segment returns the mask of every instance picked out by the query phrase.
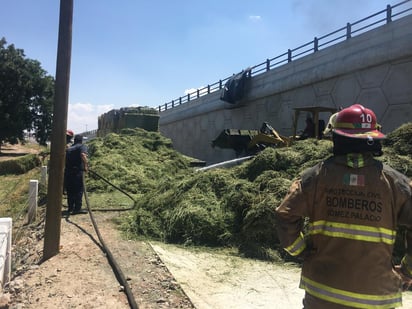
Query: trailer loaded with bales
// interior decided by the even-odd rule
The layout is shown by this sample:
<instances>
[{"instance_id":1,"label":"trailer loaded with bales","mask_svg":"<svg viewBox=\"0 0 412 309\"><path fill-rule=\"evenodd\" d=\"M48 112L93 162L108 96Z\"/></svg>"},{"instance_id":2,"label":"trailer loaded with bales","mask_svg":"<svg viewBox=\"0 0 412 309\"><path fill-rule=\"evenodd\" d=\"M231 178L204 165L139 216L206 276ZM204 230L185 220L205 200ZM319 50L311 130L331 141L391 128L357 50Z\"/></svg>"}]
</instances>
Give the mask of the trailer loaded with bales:
<instances>
[{"instance_id":1,"label":"trailer loaded with bales","mask_svg":"<svg viewBox=\"0 0 412 309\"><path fill-rule=\"evenodd\" d=\"M102 137L109 133L119 133L122 129L131 128L129 129L137 128L141 128L147 131L154 132L158 132L159 115L157 110L153 108L147 107L126 107L118 109L114 109L110 111L99 116L98 121L98 125L97 136Z\"/></svg>"}]
</instances>

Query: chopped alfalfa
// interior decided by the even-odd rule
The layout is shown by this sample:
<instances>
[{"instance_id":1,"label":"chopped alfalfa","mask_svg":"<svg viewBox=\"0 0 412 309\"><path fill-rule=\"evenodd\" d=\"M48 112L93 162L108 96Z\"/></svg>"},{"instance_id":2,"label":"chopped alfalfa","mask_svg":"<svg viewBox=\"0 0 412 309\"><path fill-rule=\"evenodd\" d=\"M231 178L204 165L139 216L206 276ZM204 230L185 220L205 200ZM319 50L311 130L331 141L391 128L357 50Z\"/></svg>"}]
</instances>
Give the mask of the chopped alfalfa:
<instances>
[{"instance_id":1,"label":"chopped alfalfa","mask_svg":"<svg viewBox=\"0 0 412 309\"><path fill-rule=\"evenodd\" d=\"M392 148L393 152L394 152L400 155L412 156L412 122L404 124L395 130L387 134L386 138L383 142L384 146Z\"/></svg>"},{"instance_id":2,"label":"chopped alfalfa","mask_svg":"<svg viewBox=\"0 0 412 309\"><path fill-rule=\"evenodd\" d=\"M257 154L253 159L231 168L197 171L189 165L189 159L173 149L171 141L157 132L149 132L139 129L128 129L118 134L110 134L103 138L99 138L88 143L90 152L91 168L126 191L136 196L135 209L124 225L127 232L136 236L154 238L168 242L190 245L226 246L238 248L241 255L264 259L276 259L276 251L279 245L276 233L276 223L274 219L274 211L287 193L290 185L305 169L331 156L333 145L331 141L310 139L294 142L290 147L276 148L268 148ZM408 124L389 134L387 141L383 142L383 156L377 158L410 177L412 169L410 148L411 142L411 125ZM110 186L90 176L88 188L97 192L113 190ZM405 252L397 243L395 252Z\"/></svg>"}]
</instances>

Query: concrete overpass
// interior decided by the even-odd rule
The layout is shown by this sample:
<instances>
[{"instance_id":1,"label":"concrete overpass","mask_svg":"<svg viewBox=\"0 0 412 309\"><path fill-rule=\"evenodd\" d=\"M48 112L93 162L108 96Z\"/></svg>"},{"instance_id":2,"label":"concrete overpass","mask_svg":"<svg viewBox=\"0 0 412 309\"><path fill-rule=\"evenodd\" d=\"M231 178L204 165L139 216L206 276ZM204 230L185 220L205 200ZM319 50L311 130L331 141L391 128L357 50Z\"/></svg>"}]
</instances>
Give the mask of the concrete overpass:
<instances>
[{"instance_id":1,"label":"concrete overpass","mask_svg":"<svg viewBox=\"0 0 412 309\"><path fill-rule=\"evenodd\" d=\"M406 1L394 6L389 6L384 10L353 24L349 24L328 35L321 37L277 57L268 60L252 68L245 86L245 96L233 105L220 99L224 84L229 78L199 90L195 93L172 101L159 107L160 115L159 127L162 134L172 139L175 149L182 153L205 161L210 164L235 158L235 151L211 148L211 142L223 129L231 128L257 130L264 121L270 123L281 135L292 135L294 108L306 106L343 107L358 103L374 110L385 133L392 131L403 123L412 121L412 26L411 1ZM306 115L301 113L298 123L298 130L303 129ZM327 122L330 114L320 116Z\"/></svg>"}]
</instances>

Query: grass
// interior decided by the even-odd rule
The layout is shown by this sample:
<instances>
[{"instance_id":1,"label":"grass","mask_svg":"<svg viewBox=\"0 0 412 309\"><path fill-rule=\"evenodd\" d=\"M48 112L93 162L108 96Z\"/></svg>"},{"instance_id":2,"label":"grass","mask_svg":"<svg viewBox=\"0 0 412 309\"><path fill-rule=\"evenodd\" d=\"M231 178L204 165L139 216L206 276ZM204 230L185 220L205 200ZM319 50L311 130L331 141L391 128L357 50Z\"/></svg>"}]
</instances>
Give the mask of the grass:
<instances>
[{"instance_id":1,"label":"grass","mask_svg":"<svg viewBox=\"0 0 412 309\"><path fill-rule=\"evenodd\" d=\"M24 215L27 208L28 202L29 183L31 179L40 180L40 168L35 168L24 174L18 175L4 175L0 176L0 183L2 184L0 187L0 217L11 217L13 221L19 219L23 215Z\"/></svg>"},{"instance_id":2,"label":"grass","mask_svg":"<svg viewBox=\"0 0 412 309\"><path fill-rule=\"evenodd\" d=\"M31 179L40 180L41 171L40 168L35 168L26 173L17 175L4 175L0 176L0 183L2 184L0 187L0 217L8 217L12 218L12 241L14 245L24 236L24 232L26 229L28 204L29 200L29 184ZM42 187L39 182L39 201L41 202L46 192L46 188ZM39 214L40 212L45 210L45 206L40 204L37 211L38 215L35 223L43 219Z\"/></svg>"}]
</instances>

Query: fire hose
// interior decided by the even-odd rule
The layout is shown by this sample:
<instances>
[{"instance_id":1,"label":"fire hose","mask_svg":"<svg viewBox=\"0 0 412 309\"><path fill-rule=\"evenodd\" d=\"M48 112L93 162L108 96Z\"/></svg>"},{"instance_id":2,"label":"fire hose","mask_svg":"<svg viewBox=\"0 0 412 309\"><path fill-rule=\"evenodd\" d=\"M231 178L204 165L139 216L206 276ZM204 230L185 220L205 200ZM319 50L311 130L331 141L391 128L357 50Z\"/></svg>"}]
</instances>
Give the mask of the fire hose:
<instances>
[{"instance_id":1,"label":"fire hose","mask_svg":"<svg viewBox=\"0 0 412 309\"><path fill-rule=\"evenodd\" d=\"M100 233L92 212L89 201L85 183L85 178L83 173L83 180L82 178L84 189L84 194L87 207L89 214L91 220L96 233L101 244L103 252L105 253L110 264L118 281L124 288L125 293L127 297L129 304L132 309L137 309L138 307L137 303L135 299L128 283L120 267L111 252L106 245ZM136 205L136 201L131 196L96 173L96 172L89 170L90 173L96 176L107 183L123 193L133 200Z\"/></svg>"},{"instance_id":2,"label":"fire hose","mask_svg":"<svg viewBox=\"0 0 412 309\"><path fill-rule=\"evenodd\" d=\"M92 174L100 179L106 183L110 185L130 198L134 203L134 205L136 204L136 200L129 194L106 179L92 170L89 169L88 172Z\"/></svg>"}]
</instances>

